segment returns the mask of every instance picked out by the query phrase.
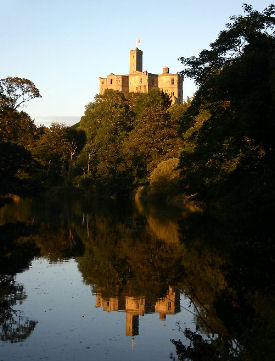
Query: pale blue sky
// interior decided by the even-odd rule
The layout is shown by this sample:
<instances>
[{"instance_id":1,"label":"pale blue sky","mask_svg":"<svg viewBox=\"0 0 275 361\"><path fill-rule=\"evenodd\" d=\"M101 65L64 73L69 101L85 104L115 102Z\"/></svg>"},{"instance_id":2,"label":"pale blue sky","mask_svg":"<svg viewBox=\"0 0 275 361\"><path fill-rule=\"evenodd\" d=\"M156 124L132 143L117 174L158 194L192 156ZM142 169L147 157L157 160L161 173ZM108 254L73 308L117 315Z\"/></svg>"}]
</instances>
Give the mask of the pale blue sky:
<instances>
[{"instance_id":1,"label":"pale blue sky","mask_svg":"<svg viewBox=\"0 0 275 361\"><path fill-rule=\"evenodd\" d=\"M177 57L196 55L201 50L208 47L209 43L215 40L219 32L232 15L241 14L243 1L235 0L175 0L171 1L155 0L126 1L102 0L0 0L1 55L0 60L0 78L11 76L25 77L33 81L42 94L42 98L31 101L25 110L38 122L69 119L70 123L83 115L85 105L92 100L99 89L98 76L104 77L110 73L127 74L129 70L129 50L136 48L136 38L142 39L139 48L143 50L143 69L155 73L160 73L164 65L168 65L174 74L183 68ZM260 0L248 1L256 9L261 11L272 2ZM193 95L195 88L191 81L186 80L184 84L184 97Z\"/></svg>"}]
</instances>

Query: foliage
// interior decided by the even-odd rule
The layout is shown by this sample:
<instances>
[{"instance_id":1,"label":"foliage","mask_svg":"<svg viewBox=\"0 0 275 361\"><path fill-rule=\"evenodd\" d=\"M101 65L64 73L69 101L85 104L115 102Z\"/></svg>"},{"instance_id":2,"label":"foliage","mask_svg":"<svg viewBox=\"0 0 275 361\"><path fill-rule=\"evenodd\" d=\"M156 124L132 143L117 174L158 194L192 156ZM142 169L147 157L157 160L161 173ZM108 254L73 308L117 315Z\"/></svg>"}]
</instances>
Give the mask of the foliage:
<instances>
[{"instance_id":1,"label":"foliage","mask_svg":"<svg viewBox=\"0 0 275 361\"><path fill-rule=\"evenodd\" d=\"M227 25L227 30L222 31L216 41L211 44L211 50L202 51L198 58L181 59L187 67L183 73L192 77L201 85L186 113L183 126L183 138L187 139L191 146L183 151L180 158L180 166L187 192L196 193L199 198L215 201L223 200L229 203L254 203L257 199L258 205L274 197L274 188L271 181L274 177L274 123L273 119L274 109L274 38L272 34L274 19L274 6L270 6L261 13L253 10L251 6L244 5L246 16L232 17L232 23ZM198 117L204 112L203 122L197 127ZM198 127L195 131L189 129Z\"/></svg>"},{"instance_id":2,"label":"foliage","mask_svg":"<svg viewBox=\"0 0 275 361\"><path fill-rule=\"evenodd\" d=\"M172 105L167 109L170 117L172 121L176 123L177 121L180 125L181 122L183 122L185 114L187 110L191 104L192 103L192 99L188 97L187 97L186 101L180 104L174 104Z\"/></svg>"},{"instance_id":3,"label":"foliage","mask_svg":"<svg viewBox=\"0 0 275 361\"><path fill-rule=\"evenodd\" d=\"M144 181L149 174L160 161L177 156L182 142L178 134L180 126L179 120L190 104L179 105L171 107L169 96L158 89L153 89L147 94L133 94L126 99L122 92L106 90L104 94L96 96L95 101L87 105L85 113L80 122L80 128L85 130L87 137L87 143L80 155L77 162L79 174L84 174L77 179L78 184L89 184L101 192L110 194L127 193L138 183Z\"/></svg>"},{"instance_id":4,"label":"foliage","mask_svg":"<svg viewBox=\"0 0 275 361\"><path fill-rule=\"evenodd\" d=\"M66 183L71 184L72 168L72 163L83 147L85 143L85 133L78 129L73 129L60 124L52 124L50 128L45 130L37 142L34 151L34 156L43 166L46 170L46 176L48 180L52 178L56 181L56 177L63 177Z\"/></svg>"},{"instance_id":5,"label":"foliage","mask_svg":"<svg viewBox=\"0 0 275 361\"><path fill-rule=\"evenodd\" d=\"M180 174L180 170L177 169L179 158L170 158L170 159L160 162L157 166L151 173L149 177L150 193L151 194L160 196L163 195L165 196L179 193Z\"/></svg>"},{"instance_id":6,"label":"foliage","mask_svg":"<svg viewBox=\"0 0 275 361\"><path fill-rule=\"evenodd\" d=\"M30 80L26 79L8 77L0 80L0 151L1 155L0 160L0 194L13 193L21 194L27 191L33 190L34 182L34 170L37 166L32 157L31 151L37 138L39 137L39 131L34 124L33 120L23 111L20 112L16 109L26 102L36 97L40 97L39 91Z\"/></svg>"},{"instance_id":7,"label":"foliage","mask_svg":"<svg viewBox=\"0 0 275 361\"><path fill-rule=\"evenodd\" d=\"M86 131L88 141L92 140L97 137L99 137L98 143L106 143L109 137L123 136L123 134L131 129L132 125L132 120L130 108L122 92L107 89L103 95L96 95L94 103L89 103L86 107L85 113L80 122L80 127ZM106 137L104 140L105 130L107 131Z\"/></svg>"},{"instance_id":8,"label":"foliage","mask_svg":"<svg viewBox=\"0 0 275 361\"><path fill-rule=\"evenodd\" d=\"M37 129L29 115L24 112L19 112L16 110L7 109L0 111L0 138L2 142L9 143L14 143L20 146L24 146L28 149L32 148L35 138L37 134Z\"/></svg>"},{"instance_id":9,"label":"foliage","mask_svg":"<svg viewBox=\"0 0 275 361\"><path fill-rule=\"evenodd\" d=\"M275 10L275 6L271 5L268 7L261 13L253 9L251 5L245 4L243 6L245 15L234 16L230 17L231 22L226 25L226 30L221 31L217 40L210 44L210 50L205 50L201 51L198 57L193 57L187 58L181 57L180 60L186 67L182 72L182 74L188 77L194 78L197 83L201 85L210 79L215 74L219 73L221 69L228 65L232 64L236 61L246 52L247 48L256 43L263 38L270 39L274 33L273 29L275 22L274 18Z\"/></svg>"},{"instance_id":10,"label":"foliage","mask_svg":"<svg viewBox=\"0 0 275 361\"><path fill-rule=\"evenodd\" d=\"M36 87L33 82L28 79L16 77L9 77L0 80L0 110L7 108L14 110L21 106L25 103L32 99L36 98L41 97L39 90Z\"/></svg>"},{"instance_id":11,"label":"foliage","mask_svg":"<svg viewBox=\"0 0 275 361\"><path fill-rule=\"evenodd\" d=\"M129 134L123 145L123 149L125 156L137 179L143 179L148 176L151 171L162 161L172 157L177 157L181 146L182 146L182 141L178 135L179 126L178 122L171 119L167 110L156 105L157 106L145 109L142 114L138 117L136 126Z\"/></svg>"},{"instance_id":12,"label":"foliage","mask_svg":"<svg viewBox=\"0 0 275 361\"><path fill-rule=\"evenodd\" d=\"M0 143L0 194L12 193L19 194L26 191L26 187L28 183L27 179L30 177L34 164L31 154L28 150L21 146L11 143Z\"/></svg>"},{"instance_id":13,"label":"foliage","mask_svg":"<svg viewBox=\"0 0 275 361\"><path fill-rule=\"evenodd\" d=\"M87 138L87 143L80 157L79 164L87 175L91 174L94 180L94 183L100 191L107 193L112 194L128 189L131 182L127 171L125 162L121 154L121 146L123 141L132 127L132 114L127 101L122 92L110 90L106 90L103 95L96 95L95 102L87 105L85 113L80 122L80 129L86 130Z\"/></svg>"},{"instance_id":14,"label":"foliage","mask_svg":"<svg viewBox=\"0 0 275 361\"><path fill-rule=\"evenodd\" d=\"M139 94L134 98L133 107L135 114L139 115L140 114L147 109L157 107L164 109L168 109L171 104L171 101L168 95L159 89L157 88L153 88L147 93L141 93Z\"/></svg>"}]
</instances>

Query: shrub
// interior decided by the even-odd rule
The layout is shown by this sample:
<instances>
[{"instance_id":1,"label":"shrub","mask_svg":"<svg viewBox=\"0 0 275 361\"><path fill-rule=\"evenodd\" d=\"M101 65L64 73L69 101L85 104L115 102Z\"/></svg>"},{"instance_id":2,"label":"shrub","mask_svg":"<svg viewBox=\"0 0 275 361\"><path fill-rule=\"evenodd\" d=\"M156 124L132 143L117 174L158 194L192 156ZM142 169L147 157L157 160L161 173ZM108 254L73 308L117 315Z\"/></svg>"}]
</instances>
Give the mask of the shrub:
<instances>
[{"instance_id":1,"label":"shrub","mask_svg":"<svg viewBox=\"0 0 275 361\"><path fill-rule=\"evenodd\" d=\"M149 177L150 188L149 193L152 195L158 196L173 195L178 193L179 188L180 174L180 170L177 169L179 158L170 158L170 159L160 162L157 166L151 173Z\"/></svg>"}]
</instances>

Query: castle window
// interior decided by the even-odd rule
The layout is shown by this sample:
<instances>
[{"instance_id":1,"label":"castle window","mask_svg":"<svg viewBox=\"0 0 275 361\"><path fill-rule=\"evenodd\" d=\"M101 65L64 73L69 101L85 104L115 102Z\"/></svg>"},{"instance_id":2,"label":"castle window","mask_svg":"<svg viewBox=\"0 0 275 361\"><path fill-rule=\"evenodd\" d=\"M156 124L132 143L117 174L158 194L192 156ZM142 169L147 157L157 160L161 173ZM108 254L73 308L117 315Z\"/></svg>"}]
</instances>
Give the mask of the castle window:
<instances>
[{"instance_id":1,"label":"castle window","mask_svg":"<svg viewBox=\"0 0 275 361\"><path fill-rule=\"evenodd\" d=\"M113 79L110 79L110 84L112 84L113 83Z\"/></svg>"},{"instance_id":2,"label":"castle window","mask_svg":"<svg viewBox=\"0 0 275 361\"><path fill-rule=\"evenodd\" d=\"M140 82L142 85L142 78L140 78Z\"/></svg>"},{"instance_id":3,"label":"castle window","mask_svg":"<svg viewBox=\"0 0 275 361\"><path fill-rule=\"evenodd\" d=\"M174 85L174 79L171 79L171 84Z\"/></svg>"}]
</instances>

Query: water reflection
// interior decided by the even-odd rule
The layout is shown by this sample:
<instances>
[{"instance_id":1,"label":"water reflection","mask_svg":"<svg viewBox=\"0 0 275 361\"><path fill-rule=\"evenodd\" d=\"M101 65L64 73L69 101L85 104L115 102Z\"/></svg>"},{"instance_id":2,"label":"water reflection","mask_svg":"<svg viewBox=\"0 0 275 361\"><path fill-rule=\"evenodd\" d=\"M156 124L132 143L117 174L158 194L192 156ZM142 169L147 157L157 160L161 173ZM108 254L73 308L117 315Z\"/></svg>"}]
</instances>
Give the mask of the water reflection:
<instances>
[{"instance_id":1,"label":"water reflection","mask_svg":"<svg viewBox=\"0 0 275 361\"><path fill-rule=\"evenodd\" d=\"M17 342L24 341L32 332L38 322L30 320L24 316L23 312L17 310L13 307L18 302L22 303L26 298L23 286L15 282L14 277L9 275L0 275L0 339L3 341L7 341L12 343Z\"/></svg>"},{"instance_id":2,"label":"water reflection","mask_svg":"<svg viewBox=\"0 0 275 361\"><path fill-rule=\"evenodd\" d=\"M234 218L205 213L187 213L177 209L138 203L134 208L130 203L118 204L114 202L99 203L88 201L75 201L68 199L61 201L41 201L23 200L16 203L5 205L0 211L0 271L4 284L8 279L15 288L13 276L27 268L34 256L46 257L50 262L55 262L75 258L84 283L89 285L96 296L96 306L107 312L120 311L125 317L125 335L133 337L143 332L139 326L140 317L156 312L162 321L169 314L179 315L180 309L180 290L189 299L195 314L196 330L189 331L182 328L182 342L174 341L179 359L183 359L185 345L190 341L194 352L199 352L210 344L215 355L211 354L209 359L214 360L216 356L225 359L248 360L269 359L274 352L274 247L272 234L265 223L265 232L260 233L258 228L241 227ZM25 335L33 331L36 323L32 320L24 326ZM3 313L5 320L12 314L9 307ZM20 291L13 299L13 306L20 300Z\"/></svg>"},{"instance_id":3,"label":"water reflection","mask_svg":"<svg viewBox=\"0 0 275 361\"><path fill-rule=\"evenodd\" d=\"M9 223L12 219L10 211L15 207L12 203L7 209L7 213L2 211L0 227L0 337L2 341L7 341L13 343L25 340L33 331L37 323L36 321L30 320L25 316L23 312L16 309L16 305L23 302L27 298L23 286L15 281L15 277L16 273L21 272L29 267L31 261L38 251L33 242L29 239L30 235L30 228L22 220L21 215L19 218L21 222ZM3 218L6 223L4 223Z\"/></svg>"},{"instance_id":4,"label":"water reflection","mask_svg":"<svg viewBox=\"0 0 275 361\"><path fill-rule=\"evenodd\" d=\"M114 311L121 311L126 313L126 317L125 332L126 336L134 336L139 335L139 316L143 316L146 314L150 314L155 312L160 314L159 315L160 320L165 320L167 314L175 314L180 312L180 291L170 286L166 296L159 299L153 304L147 301L145 296L141 296L135 297L122 294L116 297L104 298L100 292L96 292L96 307L101 307L103 311L109 312Z\"/></svg>"}]
</instances>

